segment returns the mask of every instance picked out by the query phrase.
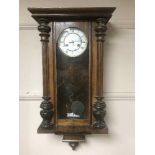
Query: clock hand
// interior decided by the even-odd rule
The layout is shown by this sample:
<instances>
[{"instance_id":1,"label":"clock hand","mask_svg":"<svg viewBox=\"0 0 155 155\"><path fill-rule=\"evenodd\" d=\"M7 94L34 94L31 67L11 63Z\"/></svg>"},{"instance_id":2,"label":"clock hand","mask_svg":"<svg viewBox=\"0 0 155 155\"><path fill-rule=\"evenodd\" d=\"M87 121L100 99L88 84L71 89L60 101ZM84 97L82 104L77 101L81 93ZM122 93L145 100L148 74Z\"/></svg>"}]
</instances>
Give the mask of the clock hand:
<instances>
[{"instance_id":1,"label":"clock hand","mask_svg":"<svg viewBox=\"0 0 155 155\"><path fill-rule=\"evenodd\" d=\"M70 42L68 43L74 43L74 41Z\"/></svg>"}]
</instances>

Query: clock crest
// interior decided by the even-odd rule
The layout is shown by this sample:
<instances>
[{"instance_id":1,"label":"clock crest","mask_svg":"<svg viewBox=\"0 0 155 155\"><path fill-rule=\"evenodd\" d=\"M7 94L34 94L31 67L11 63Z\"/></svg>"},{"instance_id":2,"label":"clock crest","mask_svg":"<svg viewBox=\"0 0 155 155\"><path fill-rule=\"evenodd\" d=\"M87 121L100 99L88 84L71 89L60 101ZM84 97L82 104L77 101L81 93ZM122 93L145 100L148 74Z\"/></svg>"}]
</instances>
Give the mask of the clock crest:
<instances>
[{"instance_id":1,"label":"clock crest","mask_svg":"<svg viewBox=\"0 0 155 155\"><path fill-rule=\"evenodd\" d=\"M32 17L39 23L38 30L39 30L42 44L43 81L43 100L40 106L41 109L40 114L43 120L38 129L38 133L54 133L63 135L63 141L69 143L73 150L78 146L79 142L85 141L85 134L108 134L108 129L104 119L106 112L105 110L106 106L103 95L103 51L105 35L107 29L106 25L111 17L115 7L100 7L98 8L27 8L32 13Z\"/></svg>"}]
</instances>

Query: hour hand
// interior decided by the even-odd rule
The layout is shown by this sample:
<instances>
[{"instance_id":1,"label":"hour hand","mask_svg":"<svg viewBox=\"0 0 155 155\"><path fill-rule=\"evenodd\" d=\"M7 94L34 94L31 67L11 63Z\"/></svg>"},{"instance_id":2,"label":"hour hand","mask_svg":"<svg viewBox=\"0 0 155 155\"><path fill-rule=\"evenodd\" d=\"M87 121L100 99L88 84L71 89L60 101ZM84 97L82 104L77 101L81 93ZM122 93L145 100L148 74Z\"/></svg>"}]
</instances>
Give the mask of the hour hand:
<instances>
[{"instance_id":1,"label":"hour hand","mask_svg":"<svg viewBox=\"0 0 155 155\"><path fill-rule=\"evenodd\" d=\"M74 41L70 41L69 43L74 43Z\"/></svg>"}]
</instances>

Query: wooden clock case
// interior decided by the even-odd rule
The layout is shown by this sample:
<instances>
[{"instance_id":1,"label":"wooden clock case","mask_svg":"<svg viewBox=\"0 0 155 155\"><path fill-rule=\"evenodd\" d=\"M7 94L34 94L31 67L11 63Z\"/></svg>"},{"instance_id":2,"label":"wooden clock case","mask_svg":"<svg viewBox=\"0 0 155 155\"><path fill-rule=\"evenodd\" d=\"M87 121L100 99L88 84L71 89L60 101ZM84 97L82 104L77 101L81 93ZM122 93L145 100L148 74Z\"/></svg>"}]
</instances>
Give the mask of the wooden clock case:
<instances>
[{"instance_id":1,"label":"wooden clock case","mask_svg":"<svg viewBox=\"0 0 155 155\"><path fill-rule=\"evenodd\" d=\"M63 142L68 142L74 151L79 142L84 142L86 134L107 134L108 130L107 126L104 120L105 112L106 114L105 108L106 106L104 101L103 92L103 67L104 39L107 28L106 25L111 17L113 12L116 9L113 7L101 7L97 8L27 8L32 13L32 17L39 23L38 30L39 30L42 44L42 54L43 76L43 100L40 106L43 109L39 112L43 120L41 124L38 129L38 133L48 133L63 134ZM86 114L85 118L81 119L68 119L61 117L61 113L65 110L61 103L59 106L59 99L63 94L59 93L58 83L59 71L59 66L60 66L62 72L61 72L60 76L67 78L70 82L73 76L74 82L77 81L77 85L79 89L79 93L82 99L86 101L85 109L84 113ZM84 57L79 58L79 62L76 70L77 63L73 63L75 59L66 59L62 57L57 56L57 41L59 36L63 30L70 27L75 27L81 29L86 35L88 39L88 44L87 51Z\"/></svg>"}]
</instances>

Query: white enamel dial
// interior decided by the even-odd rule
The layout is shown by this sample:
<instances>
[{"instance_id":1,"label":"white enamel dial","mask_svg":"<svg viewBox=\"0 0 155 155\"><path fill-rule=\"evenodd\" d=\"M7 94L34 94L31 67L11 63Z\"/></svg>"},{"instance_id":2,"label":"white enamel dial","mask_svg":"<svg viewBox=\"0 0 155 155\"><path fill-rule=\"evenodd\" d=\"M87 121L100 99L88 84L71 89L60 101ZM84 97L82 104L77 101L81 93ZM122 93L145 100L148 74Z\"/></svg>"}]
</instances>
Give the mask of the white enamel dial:
<instances>
[{"instance_id":1,"label":"white enamel dial","mask_svg":"<svg viewBox=\"0 0 155 155\"><path fill-rule=\"evenodd\" d=\"M65 29L61 34L58 40L58 46L61 51L66 55L70 57L76 57L80 55L86 50L88 42L87 39L86 35L80 30L76 28L67 28L69 29Z\"/></svg>"}]
</instances>

